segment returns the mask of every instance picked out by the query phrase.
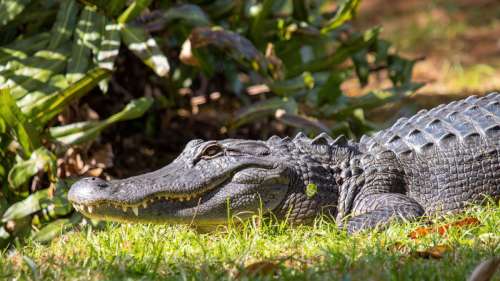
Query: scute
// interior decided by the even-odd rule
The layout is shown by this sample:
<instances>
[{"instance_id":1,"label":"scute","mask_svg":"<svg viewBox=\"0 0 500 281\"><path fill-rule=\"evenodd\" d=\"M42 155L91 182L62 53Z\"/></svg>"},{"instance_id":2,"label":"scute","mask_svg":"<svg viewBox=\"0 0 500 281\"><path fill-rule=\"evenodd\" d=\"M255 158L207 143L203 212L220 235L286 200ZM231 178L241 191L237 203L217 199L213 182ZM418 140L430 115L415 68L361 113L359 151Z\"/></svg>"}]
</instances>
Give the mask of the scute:
<instances>
[{"instance_id":1,"label":"scute","mask_svg":"<svg viewBox=\"0 0 500 281\"><path fill-rule=\"evenodd\" d=\"M388 149L398 154L406 153L410 151L414 151L418 153L423 153L431 148L458 143L464 144L467 140L480 137L487 142L497 142L500 132L500 93L492 93L488 95L481 97L472 96L460 101L455 101L448 104L440 105L430 110L422 110L410 118L401 118L391 127L377 133L371 137L367 136L363 136L360 142L360 150L367 151L379 152L377 151Z\"/></svg>"}]
</instances>

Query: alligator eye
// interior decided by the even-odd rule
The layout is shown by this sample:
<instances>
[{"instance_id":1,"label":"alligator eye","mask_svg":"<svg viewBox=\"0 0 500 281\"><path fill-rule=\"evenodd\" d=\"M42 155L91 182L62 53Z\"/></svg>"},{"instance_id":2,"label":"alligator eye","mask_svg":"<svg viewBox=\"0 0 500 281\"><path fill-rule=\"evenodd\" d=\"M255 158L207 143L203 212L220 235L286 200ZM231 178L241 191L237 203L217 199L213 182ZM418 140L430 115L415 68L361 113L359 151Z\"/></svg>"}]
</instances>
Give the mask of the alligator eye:
<instances>
[{"instance_id":1,"label":"alligator eye","mask_svg":"<svg viewBox=\"0 0 500 281\"><path fill-rule=\"evenodd\" d=\"M205 149L202 154L203 158L204 157L210 158L216 156L222 153L223 151L222 147L219 145L212 145L205 148Z\"/></svg>"}]
</instances>

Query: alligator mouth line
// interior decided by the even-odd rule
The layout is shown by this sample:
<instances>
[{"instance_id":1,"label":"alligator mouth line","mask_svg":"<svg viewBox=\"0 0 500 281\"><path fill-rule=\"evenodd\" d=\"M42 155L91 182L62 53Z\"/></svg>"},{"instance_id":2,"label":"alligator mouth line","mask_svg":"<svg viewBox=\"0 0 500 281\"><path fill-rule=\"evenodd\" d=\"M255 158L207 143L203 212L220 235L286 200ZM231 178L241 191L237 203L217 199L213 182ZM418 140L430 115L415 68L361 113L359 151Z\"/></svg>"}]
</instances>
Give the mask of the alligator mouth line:
<instances>
[{"instance_id":1,"label":"alligator mouth line","mask_svg":"<svg viewBox=\"0 0 500 281\"><path fill-rule=\"evenodd\" d=\"M166 194L157 194L146 198L142 200L142 202L135 204L130 204L114 202L110 201L103 201L91 203L80 203L73 202L73 205L76 210L80 212L85 212L91 214L97 209L100 209L104 207L109 208L120 210L120 209L125 213L127 213L129 208L131 209L135 216L139 216L140 210L148 208L149 205L160 202L162 203L191 202L195 202L196 199L199 204L202 195L207 193L207 191L199 194L183 196L174 196Z\"/></svg>"},{"instance_id":2,"label":"alligator mouth line","mask_svg":"<svg viewBox=\"0 0 500 281\"><path fill-rule=\"evenodd\" d=\"M138 217L141 209L146 209L150 205L157 203L171 204L180 203L191 204L195 203L199 205L204 195L208 195L218 187L223 186L231 180L232 176L219 181L213 182L210 186L191 194L175 194L160 192L144 197L140 202L136 203L121 202L109 200L104 200L88 203L71 202L77 211L87 213L91 215L97 210L105 208L109 208L123 211L123 213L128 213L128 209L130 208L135 216Z\"/></svg>"}]
</instances>

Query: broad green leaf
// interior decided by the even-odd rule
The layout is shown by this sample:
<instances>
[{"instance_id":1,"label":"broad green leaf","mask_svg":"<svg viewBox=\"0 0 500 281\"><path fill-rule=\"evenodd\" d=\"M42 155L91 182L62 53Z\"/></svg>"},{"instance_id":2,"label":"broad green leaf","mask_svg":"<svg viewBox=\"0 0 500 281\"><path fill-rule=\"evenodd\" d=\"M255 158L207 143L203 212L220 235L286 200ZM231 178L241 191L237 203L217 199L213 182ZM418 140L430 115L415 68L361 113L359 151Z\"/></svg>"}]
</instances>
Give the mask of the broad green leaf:
<instances>
[{"instance_id":1,"label":"broad green leaf","mask_svg":"<svg viewBox=\"0 0 500 281\"><path fill-rule=\"evenodd\" d=\"M289 96L294 94L299 91L311 89L314 85L313 77L311 82L311 74L306 71L303 75L288 79L288 80L277 81L273 81L267 84L272 91L277 94L285 96Z\"/></svg>"},{"instance_id":2,"label":"broad green leaf","mask_svg":"<svg viewBox=\"0 0 500 281\"><path fill-rule=\"evenodd\" d=\"M28 38L20 40L17 40L7 45L0 48L0 71L7 69L12 69L9 65L13 60L18 62L20 60L24 59L33 52L42 49L47 45L49 38L49 34L44 32Z\"/></svg>"},{"instance_id":3,"label":"broad green leaf","mask_svg":"<svg viewBox=\"0 0 500 281\"><path fill-rule=\"evenodd\" d=\"M132 101L128 104L126 106L123 110L109 117L105 122L108 125L120 121L124 121L139 118L150 108L153 103L153 98L143 97Z\"/></svg>"},{"instance_id":4,"label":"broad green leaf","mask_svg":"<svg viewBox=\"0 0 500 281\"><path fill-rule=\"evenodd\" d=\"M240 64L265 76L271 76L271 69L277 73L281 72L280 66L276 64L271 65L271 62L267 60L265 56L255 47L251 41L240 35L234 32L218 28L202 27L198 27L193 29L189 37L189 41L191 45L191 49L196 56L198 56L197 50L198 51L209 46L214 47L225 55L230 57L237 61Z\"/></svg>"},{"instance_id":5,"label":"broad green leaf","mask_svg":"<svg viewBox=\"0 0 500 281\"><path fill-rule=\"evenodd\" d=\"M326 82L323 84L318 92L318 96L317 105L320 106L326 103L330 104L334 104L339 103L339 99L342 95L341 84L348 78L352 71L333 70L329 76Z\"/></svg>"},{"instance_id":6,"label":"broad green leaf","mask_svg":"<svg viewBox=\"0 0 500 281\"><path fill-rule=\"evenodd\" d=\"M73 83L82 78L90 66L91 62L91 58L92 50L97 53L98 45L100 42L100 31L96 25L98 25L98 16L95 11L88 7L85 7L81 13L75 31L71 56L67 65L66 77L69 83Z\"/></svg>"},{"instance_id":7,"label":"broad green leaf","mask_svg":"<svg viewBox=\"0 0 500 281\"><path fill-rule=\"evenodd\" d=\"M171 8L166 11L161 19L163 21L163 25L167 26L167 27L175 21L182 21L182 23L192 26L209 26L211 23L210 19L202 9L198 5L188 4L183 4L181 5L175 6Z\"/></svg>"},{"instance_id":8,"label":"broad green leaf","mask_svg":"<svg viewBox=\"0 0 500 281\"><path fill-rule=\"evenodd\" d=\"M51 40L48 47L50 49L56 49L62 44L70 39L73 33L76 23L77 16L79 9L79 4L74 0L65 0L61 1L61 5L59 9L55 23L52 28L51 34L52 34Z\"/></svg>"},{"instance_id":9,"label":"broad green leaf","mask_svg":"<svg viewBox=\"0 0 500 281\"><path fill-rule=\"evenodd\" d=\"M11 237L10 233L6 231L6 229L2 226L0 226L0 247L2 247L2 248L6 246L11 238Z\"/></svg>"},{"instance_id":10,"label":"broad green leaf","mask_svg":"<svg viewBox=\"0 0 500 281\"><path fill-rule=\"evenodd\" d=\"M343 44L335 50L335 52L329 56L317 58L309 62L299 65L290 68L287 72L287 76L292 77L296 76L300 74L305 71L314 72L322 71L332 69L337 65L342 63L351 56L360 51L371 46L378 37L379 32L379 28L374 28L366 31L360 36L354 38Z\"/></svg>"},{"instance_id":11,"label":"broad green leaf","mask_svg":"<svg viewBox=\"0 0 500 281\"><path fill-rule=\"evenodd\" d=\"M122 38L124 42L131 51L136 55L148 66L153 69L158 76L167 76L169 72L170 68L168 61L166 57L162 52L157 43L155 39L145 32L144 28L126 25L122 27L121 32Z\"/></svg>"},{"instance_id":12,"label":"broad green leaf","mask_svg":"<svg viewBox=\"0 0 500 281\"><path fill-rule=\"evenodd\" d=\"M72 225L72 224L68 218L64 218L62 219L58 219L52 222L45 226L39 231L34 234L32 238L36 241L42 242L49 242L55 237L60 234L68 227Z\"/></svg>"},{"instance_id":13,"label":"broad green leaf","mask_svg":"<svg viewBox=\"0 0 500 281\"><path fill-rule=\"evenodd\" d=\"M51 128L49 130L50 135L58 141L67 145L71 145L80 144L96 138L101 131L114 123L137 118L141 116L149 109L153 102L153 100L149 98L144 97L139 99L131 101L123 110L111 116L104 121L92 122L82 122Z\"/></svg>"},{"instance_id":14,"label":"broad green leaf","mask_svg":"<svg viewBox=\"0 0 500 281\"><path fill-rule=\"evenodd\" d=\"M50 35L48 32L41 32L29 37L16 40L2 47L19 50L29 53L36 51L45 47L48 42Z\"/></svg>"},{"instance_id":15,"label":"broad green leaf","mask_svg":"<svg viewBox=\"0 0 500 281\"><path fill-rule=\"evenodd\" d=\"M375 44L375 63L376 65L380 65L384 64L387 60L389 51L389 49L391 45L390 43L384 40L380 39L378 39Z\"/></svg>"},{"instance_id":16,"label":"broad green leaf","mask_svg":"<svg viewBox=\"0 0 500 281\"><path fill-rule=\"evenodd\" d=\"M6 125L12 129L16 139L20 144L24 151L25 155L30 156L33 151L41 145L41 143L38 134L32 126L28 121L26 116L20 110L14 100L11 96L8 90L4 89L0 89L0 117L6 124Z\"/></svg>"},{"instance_id":17,"label":"broad green leaf","mask_svg":"<svg viewBox=\"0 0 500 281\"><path fill-rule=\"evenodd\" d=\"M37 52L33 56L19 62L23 66L15 70L13 74L5 84L6 87L10 87L13 98L17 100L25 96L29 92L42 88L52 75L62 72L66 65L66 61L69 50L64 46L55 51L43 50Z\"/></svg>"},{"instance_id":18,"label":"broad green leaf","mask_svg":"<svg viewBox=\"0 0 500 281\"><path fill-rule=\"evenodd\" d=\"M105 19L105 23L101 32L101 43L99 47L95 56L95 62L98 67L107 69L113 71L116 58L118 56L121 44L120 31L120 26L113 21ZM99 87L103 93L106 93L108 89L108 79L104 79L99 83Z\"/></svg>"},{"instance_id":19,"label":"broad green leaf","mask_svg":"<svg viewBox=\"0 0 500 281\"><path fill-rule=\"evenodd\" d=\"M353 61L356 73L357 76L361 86L363 86L363 87L367 85L370 72L370 67L367 58L367 54L366 50L362 50L352 56L352 61Z\"/></svg>"},{"instance_id":20,"label":"broad green leaf","mask_svg":"<svg viewBox=\"0 0 500 281\"><path fill-rule=\"evenodd\" d=\"M39 231L33 235L33 240L44 243L45 242L49 242L55 237L63 232L67 230L72 226L76 224L81 221L82 217L79 213L75 213L69 219L65 218L56 220L50 223L45 226Z\"/></svg>"},{"instance_id":21,"label":"broad green leaf","mask_svg":"<svg viewBox=\"0 0 500 281\"><path fill-rule=\"evenodd\" d=\"M1 221L6 222L10 220L14 220L22 218L30 215L41 210L41 203L45 201L49 201L49 189L44 189L34 193L30 195L25 199L16 203L12 204L6 211L3 215Z\"/></svg>"},{"instance_id":22,"label":"broad green leaf","mask_svg":"<svg viewBox=\"0 0 500 281\"><path fill-rule=\"evenodd\" d=\"M327 33L339 27L347 21L352 19L354 16L361 1L362 0L344 0L344 2L340 4L340 5L337 10L333 19L324 27L321 30L322 33Z\"/></svg>"},{"instance_id":23,"label":"broad green leaf","mask_svg":"<svg viewBox=\"0 0 500 281\"><path fill-rule=\"evenodd\" d=\"M389 71L389 77L394 85L404 85L410 82L412 77L413 67L416 61L404 59L398 56L391 55L388 57Z\"/></svg>"},{"instance_id":24,"label":"broad green leaf","mask_svg":"<svg viewBox=\"0 0 500 281\"><path fill-rule=\"evenodd\" d=\"M20 14L31 1L32 0L0 0L0 26L3 26Z\"/></svg>"},{"instance_id":25,"label":"broad green leaf","mask_svg":"<svg viewBox=\"0 0 500 281\"><path fill-rule=\"evenodd\" d=\"M114 71L114 63L119 53L121 43L120 38L120 26L112 21L108 21L105 25L101 41L97 55L97 63L98 67Z\"/></svg>"},{"instance_id":26,"label":"broad green leaf","mask_svg":"<svg viewBox=\"0 0 500 281\"><path fill-rule=\"evenodd\" d=\"M339 118L344 118L350 115L358 108L362 108L366 111L391 102L397 102L401 100L414 92L424 85L420 83L409 83L402 86L393 87L388 89L374 90L365 95L357 97L350 97L346 99L346 101L341 104L326 106L322 110L323 114L328 115L333 115Z\"/></svg>"},{"instance_id":27,"label":"broad green leaf","mask_svg":"<svg viewBox=\"0 0 500 281\"><path fill-rule=\"evenodd\" d=\"M64 74L58 74L52 76L43 88L30 92L20 99L17 100L17 104L20 108L23 113L28 117L30 121L36 121L32 117L33 116L32 110L37 107L38 103L44 99L45 97L55 93L63 90L69 86Z\"/></svg>"},{"instance_id":28,"label":"broad green leaf","mask_svg":"<svg viewBox=\"0 0 500 281\"><path fill-rule=\"evenodd\" d=\"M54 180L56 171L56 159L54 155L49 151L43 147L40 147L32 153L29 159L24 161L19 162L14 165L10 171L8 175L9 188L14 191L16 191L30 180L32 176L33 176L39 172L42 171L48 172L49 179Z\"/></svg>"},{"instance_id":29,"label":"broad green leaf","mask_svg":"<svg viewBox=\"0 0 500 281\"><path fill-rule=\"evenodd\" d=\"M105 69L97 68L90 71L81 79L64 90L47 96L40 99L35 106L30 109L34 117L40 124L44 124L49 121L62 111L63 108L72 101L79 98L84 95L94 87L102 80L110 76L111 72Z\"/></svg>"},{"instance_id":30,"label":"broad green leaf","mask_svg":"<svg viewBox=\"0 0 500 281\"><path fill-rule=\"evenodd\" d=\"M134 0L130 5L118 18L118 23L123 24L127 23L135 18L140 15L142 11L148 7L152 0Z\"/></svg>"},{"instance_id":31,"label":"broad green leaf","mask_svg":"<svg viewBox=\"0 0 500 281\"><path fill-rule=\"evenodd\" d=\"M231 129L234 129L240 126L254 121L260 119L275 115L280 115L286 113L297 113L298 109L298 106L296 102L293 98L280 98L276 97L261 101L245 107L241 108L236 114L234 120L231 125Z\"/></svg>"},{"instance_id":32,"label":"broad green leaf","mask_svg":"<svg viewBox=\"0 0 500 281\"><path fill-rule=\"evenodd\" d=\"M41 215L46 221L63 216L65 216L70 213L73 209L72 205L68 199L68 185L66 181L61 180L57 180L54 193L50 201L45 201L41 203Z\"/></svg>"},{"instance_id":33,"label":"broad green leaf","mask_svg":"<svg viewBox=\"0 0 500 281\"><path fill-rule=\"evenodd\" d=\"M256 16L251 25L251 33L253 41L260 47L264 44L265 40L264 35L266 31L266 26L265 24L268 17L272 13L273 0L264 0L260 7Z\"/></svg>"},{"instance_id":34,"label":"broad green leaf","mask_svg":"<svg viewBox=\"0 0 500 281\"><path fill-rule=\"evenodd\" d=\"M66 125L58 126L49 128L49 133L52 138L58 138L72 134L77 133L88 130L94 128L99 125L100 121L82 121L84 122L79 122L73 123Z\"/></svg>"},{"instance_id":35,"label":"broad green leaf","mask_svg":"<svg viewBox=\"0 0 500 281\"><path fill-rule=\"evenodd\" d=\"M5 47L1 48L0 49L0 73L6 74L6 71L13 71L19 68L21 65L19 61L27 58L28 56L26 53L15 49L3 48ZM4 78L1 80L8 80L8 78ZM1 76L5 77L4 75Z\"/></svg>"}]
</instances>

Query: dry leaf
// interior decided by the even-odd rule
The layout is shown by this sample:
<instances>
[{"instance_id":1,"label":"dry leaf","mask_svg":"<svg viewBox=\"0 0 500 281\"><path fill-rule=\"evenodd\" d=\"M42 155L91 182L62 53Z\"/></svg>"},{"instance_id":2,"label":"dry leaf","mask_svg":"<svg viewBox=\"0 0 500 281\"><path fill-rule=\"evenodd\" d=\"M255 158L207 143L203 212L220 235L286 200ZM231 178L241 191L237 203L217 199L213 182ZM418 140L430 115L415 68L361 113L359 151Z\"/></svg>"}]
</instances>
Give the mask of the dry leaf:
<instances>
[{"instance_id":1,"label":"dry leaf","mask_svg":"<svg viewBox=\"0 0 500 281\"><path fill-rule=\"evenodd\" d=\"M189 39L188 39L183 43L179 57L180 61L187 65L198 66L200 66L200 63L198 59L194 56L192 52L191 43Z\"/></svg>"},{"instance_id":2,"label":"dry leaf","mask_svg":"<svg viewBox=\"0 0 500 281\"><path fill-rule=\"evenodd\" d=\"M113 167L113 160L114 156L111 143L107 143L98 149L94 152L92 154L91 164L97 167L102 168L108 168Z\"/></svg>"},{"instance_id":3,"label":"dry leaf","mask_svg":"<svg viewBox=\"0 0 500 281\"><path fill-rule=\"evenodd\" d=\"M500 257L493 257L482 262L478 265L475 268L467 280L470 281L487 281L491 280L491 279L498 268L500 268Z\"/></svg>"},{"instance_id":4,"label":"dry leaf","mask_svg":"<svg viewBox=\"0 0 500 281\"><path fill-rule=\"evenodd\" d=\"M437 245L422 251L416 251L416 256L419 257L427 259L431 258L436 259L441 259L445 253L452 249L451 248L451 247L447 245Z\"/></svg>"},{"instance_id":5,"label":"dry leaf","mask_svg":"<svg viewBox=\"0 0 500 281\"><path fill-rule=\"evenodd\" d=\"M467 218L454 222L436 227L420 227L411 232L408 236L412 239L416 239L427 235L433 233L437 233L442 236L443 235L448 231L448 229L452 227L459 228L467 226L479 225L480 221L476 218L472 217L467 217Z\"/></svg>"},{"instance_id":6,"label":"dry leaf","mask_svg":"<svg viewBox=\"0 0 500 281\"><path fill-rule=\"evenodd\" d=\"M95 169L90 169L85 173L89 176L94 177L98 177L102 174L103 170L102 168L93 168Z\"/></svg>"},{"instance_id":7,"label":"dry leaf","mask_svg":"<svg viewBox=\"0 0 500 281\"><path fill-rule=\"evenodd\" d=\"M260 261L249 264L245 267L243 271L238 272L235 277L237 279L243 276L248 276L253 277L267 275L272 275L277 274L279 270L279 266L277 262L275 261Z\"/></svg>"}]
</instances>

